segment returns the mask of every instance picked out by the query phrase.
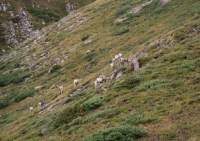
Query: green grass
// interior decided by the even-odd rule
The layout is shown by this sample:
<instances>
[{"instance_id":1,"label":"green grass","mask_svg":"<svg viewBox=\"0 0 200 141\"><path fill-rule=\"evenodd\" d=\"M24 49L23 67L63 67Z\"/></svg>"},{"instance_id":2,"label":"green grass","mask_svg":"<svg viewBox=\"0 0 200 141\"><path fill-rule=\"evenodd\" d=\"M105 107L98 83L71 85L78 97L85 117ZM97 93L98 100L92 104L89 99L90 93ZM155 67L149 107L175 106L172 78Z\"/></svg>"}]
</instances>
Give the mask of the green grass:
<instances>
[{"instance_id":1,"label":"green grass","mask_svg":"<svg viewBox=\"0 0 200 141\"><path fill-rule=\"evenodd\" d=\"M142 114L133 114L129 116L128 116L125 122L125 123L129 125L133 125L146 124L154 122L157 120L154 116L153 118L153 115L147 115L149 116Z\"/></svg>"},{"instance_id":2,"label":"green grass","mask_svg":"<svg viewBox=\"0 0 200 141\"><path fill-rule=\"evenodd\" d=\"M155 139L155 136L159 140L199 140L200 134L199 120L200 116L199 110L200 92L199 84L200 80L199 37L199 0L181 0L171 1L166 6L160 7L159 0L155 0L152 4L146 7L137 15L130 15L126 13L133 7L142 3L147 0L99 0L91 5L81 8L78 14L72 14L70 20L63 21L61 27L51 26L45 28L45 37L40 39L37 44L31 42L27 45L34 46L27 49L21 48L17 49L13 56L10 56L1 62L0 67L1 81L6 82L4 86L0 87L0 116L1 114L0 123L1 129L0 138L5 141L14 140L18 141L29 140L35 140L39 141L48 140L66 140L107 141L118 140L122 141L149 140ZM109 64L114 56L119 52L123 53L125 57L129 57L142 50L151 47L143 57L139 58L141 65L141 69L137 72L132 72L128 67L123 70L123 76L118 80L111 82L109 86L105 85L106 90L95 94L94 81L99 75L104 74L109 77L113 73ZM40 67L33 70L26 70L24 74L31 74L31 78L15 84L12 77L18 77L14 73L18 69L27 67L26 59L32 58L33 53L36 54L37 59L30 59L31 63L37 63ZM80 92L78 91L81 95L74 97L69 101L64 103L64 99L76 90L73 85L73 80L78 78L82 79L78 88L85 88ZM51 66L53 60L58 57L62 59L66 53L68 57L61 67L56 68L51 74L46 72L54 66ZM44 100L49 106L55 105L52 111L46 111L43 113L38 114L38 101ZM54 87L55 84L64 85L64 93L60 96L58 89ZM119 24L115 24L116 18L127 17L125 21ZM32 88L37 86L44 86L44 88L36 92L32 93ZM49 52L48 59L39 58L43 52ZM34 106L34 112L27 112L30 106ZM84 41L92 39L92 43L84 45ZM159 49L154 43L161 40ZM41 130L46 128L48 132L43 135ZM82 22L82 18L87 19L86 22ZM90 54L86 50L91 50Z\"/></svg>"},{"instance_id":3,"label":"green grass","mask_svg":"<svg viewBox=\"0 0 200 141\"><path fill-rule=\"evenodd\" d=\"M84 141L134 141L139 138L140 138L146 135L146 132L142 129L136 127L122 126L123 127L110 128L109 130L109 128L98 132L90 136L83 140Z\"/></svg>"}]
</instances>

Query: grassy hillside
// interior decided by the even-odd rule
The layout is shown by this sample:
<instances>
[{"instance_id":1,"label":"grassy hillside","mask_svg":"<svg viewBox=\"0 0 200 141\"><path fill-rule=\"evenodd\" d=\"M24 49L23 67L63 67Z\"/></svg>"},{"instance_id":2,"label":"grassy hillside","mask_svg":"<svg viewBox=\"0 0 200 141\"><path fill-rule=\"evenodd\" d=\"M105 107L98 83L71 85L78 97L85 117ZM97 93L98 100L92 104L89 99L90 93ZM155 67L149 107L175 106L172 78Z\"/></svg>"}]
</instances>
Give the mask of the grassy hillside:
<instances>
[{"instance_id":1,"label":"grassy hillside","mask_svg":"<svg viewBox=\"0 0 200 141\"><path fill-rule=\"evenodd\" d=\"M5 141L111 141L133 141L137 140L146 141L167 141L171 140L182 141L200 141L200 84L200 8L200 4L199 0L172 0L162 7L159 0L155 0L150 4L145 7L138 13L134 14L129 12L134 8L148 1L144 0L98 0L88 5L81 8L76 12L64 18L58 22L43 28L41 37L35 40L28 40L10 53L1 57L0 70L0 140ZM110 75L112 71L109 65L114 55L120 52L127 57L138 53L145 50L145 54L139 59L141 66L140 71L134 72L127 68L125 68L122 78L105 85L105 91L96 92L94 88L94 80L101 74ZM80 77L82 86L78 89L73 87L73 80ZM48 107L41 112L37 104L44 99ZM64 93L61 95L55 85L64 85ZM31 113L29 107L35 108ZM59 65L54 64L59 61ZM69 94L74 96L69 98Z\"/></svg>"}]
</instances>

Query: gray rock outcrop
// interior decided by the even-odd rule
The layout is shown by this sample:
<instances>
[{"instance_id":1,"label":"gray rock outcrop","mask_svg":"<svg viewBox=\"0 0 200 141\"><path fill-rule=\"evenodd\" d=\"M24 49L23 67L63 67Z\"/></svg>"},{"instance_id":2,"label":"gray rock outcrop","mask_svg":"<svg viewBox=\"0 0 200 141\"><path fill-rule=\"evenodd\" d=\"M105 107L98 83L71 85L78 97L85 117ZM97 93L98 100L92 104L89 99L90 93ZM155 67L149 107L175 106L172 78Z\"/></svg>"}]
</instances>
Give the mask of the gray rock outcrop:
<instances>
[{"instance_id":1,"label":"gray rock outcrop","mask_svg":"<svg viewBox=\"0 0 200 141\"><path fill-rule=\"evenodd\" d=\"M26 39L32 36L33 30L30 18L28 12L21 8L17 14L11 11L9 11L11 19L12 20L10 20L6 22L2 23L1 28L2 26L2 30L4 37L4 39L7 45L11 46L15 46L22 42Z\"/></svg>"}]
</instances>

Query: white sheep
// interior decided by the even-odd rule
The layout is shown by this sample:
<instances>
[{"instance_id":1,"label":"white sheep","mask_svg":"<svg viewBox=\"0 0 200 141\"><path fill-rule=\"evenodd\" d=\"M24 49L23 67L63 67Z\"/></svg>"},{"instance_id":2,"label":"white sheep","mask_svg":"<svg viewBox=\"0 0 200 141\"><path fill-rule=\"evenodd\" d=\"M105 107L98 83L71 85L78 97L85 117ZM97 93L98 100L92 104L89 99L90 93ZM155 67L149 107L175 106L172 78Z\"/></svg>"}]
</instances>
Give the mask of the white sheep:
<instances>
[{"instance_id":1,"label":"white sheep","mask_svg":"<svg viewBox=\"0 0 200 141\"><path fill-rule=\"evenodd\" d=\"M87 54L91 53L91 50L87 50L86 53Z\"/></svg>"},{"instance_id":2,"label":"white sheep","mask_svg":"<svg viewBox=\"0 0 200 141\"><path fill-rule=\"evenodd\" d=\"M44 109L46 104L44 103L46 102L42 101L38 103L39 108L42 110Z\"/></svg>"},{"instance_id":3,"label":"white sheep","mask_svg":"<svg viewBox=\"0 0 200 141\"><path fill-rule=\"evenodd\" d=\"M80 83L80 79L75 79L74 82L74 88L78 87L79 83Z\"/></svg>"},{"instance_id":4,"label":"white sheep","mask_svg":"<svg viewBox=\"0 0 200 141\"><path fill-rule=\"evenodd\" d=\"M29 111L31 112L35 109L32 107L33 106L29 107Z\"/></svg>"},{"instance_id":5,"label":"white sheep","mask_svg":"<svg viewBox=\"0 0 200 141\"><path fill-rule=\"evenodd\" d=\"M111 68L115 67L114 66L114 63L112 63L114 62L110 63Z\"/></svg>"},{"instance_id":6,"label":"white sheep","mask_svg":"<svg viewBox=\"0 0 200 141\"><path fill-rule=\"evenodd\" d=\"M107 79L105 75L101 75L97 78L96 79L94 82L95 88L97 91L100 87L101 88L103 81L104 83Z\"/></svg>"},{"instance_id":7,"label":"white sheep","mask_svg":"<svg viewBox=\"0 0 200 141\"><path fill-rule=\"evenodd\" d=\"M58 86L60 85L56 85L56 86L59 90L59 93L62 94L63 94L64 90L64 86L62 85Z\"/></svg>"},{"instance_id":8,"label":"white sheep","mask_svg":"<svg viewBox=\"0 0 200 141\"><path fill-rule=\"evenodd\" d=\"M130 63L133 70L135 71L139 70L140 66L140 64L137 58L135 57L130 57L128 60Z\"/></svg>"}]
</instances>

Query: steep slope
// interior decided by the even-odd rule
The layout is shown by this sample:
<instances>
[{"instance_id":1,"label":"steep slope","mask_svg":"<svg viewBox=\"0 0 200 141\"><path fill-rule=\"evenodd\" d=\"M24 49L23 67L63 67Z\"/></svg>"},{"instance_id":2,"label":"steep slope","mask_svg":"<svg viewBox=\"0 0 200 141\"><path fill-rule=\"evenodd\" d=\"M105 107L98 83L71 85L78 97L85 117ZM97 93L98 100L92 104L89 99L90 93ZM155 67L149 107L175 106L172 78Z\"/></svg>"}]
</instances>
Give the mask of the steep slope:
<instances>
[{"instance_id":1,"label":"steep slope","mask_svg":"<svg viewBox=\"0 0 200 141\"><path fill-rule=\"evenodd\" d=\"M12 52L1 57L0 70L0 129L1 127L0 139L4 141L42 140L69 141L131 141L135 140L154 141L162 141L173 140L182 141L187 140L192 141L196 141L200 140L200 89L199 85L200 75L200 8L200 4L199 0L173 0L169 1L159 0L154 0L150 1L144 0L98 0L70 14L56 23L50 25L42 29L37 38L31 38L20 44L18 48L13 49ZM121 77L103 84L103 88L98 91L94 89L94 81L102 74L108 76L112 75L113 71L110 65L113 57L118 53L122 53L126 58L136 56L139 61L140 69L136 71L131 70L128 66L123 67ZM76 79L81 79L78 88L75 88L73 82ZM45 103L43 108L37 105L41 101ZM64 91L60 93L63 85Z\"/></svg>"},{"instance_id":2,"label":"steep slope","mask_svg":"<svg viewBox=\"0 0 200 141\"><path fill-rule=\"evenodd\" d=\"M28 0L20 0L16 1L10 0L0 1L0 41L1 39L0 48L0 53L5 52L8 48L5 47L10 46L12 47L18 45L18 42L20 42L31 36L34 36L34 31L37 30L54 22L69 14L70 12L90 3L94 1L92 0L86 0L82 1L78 0Z\"/></svg>"}]
</instances>

